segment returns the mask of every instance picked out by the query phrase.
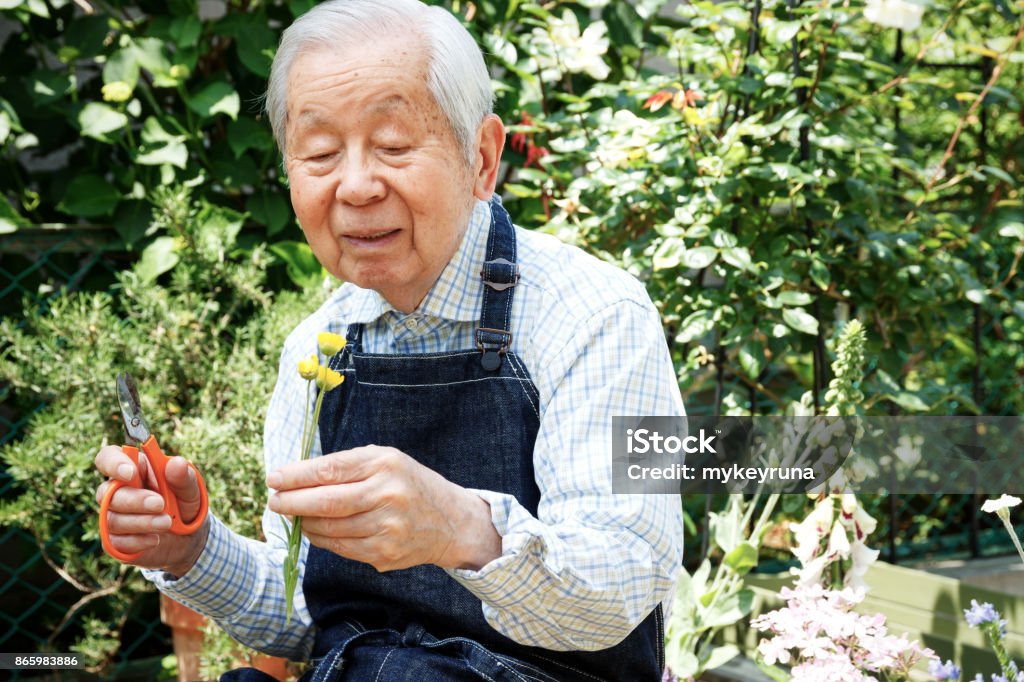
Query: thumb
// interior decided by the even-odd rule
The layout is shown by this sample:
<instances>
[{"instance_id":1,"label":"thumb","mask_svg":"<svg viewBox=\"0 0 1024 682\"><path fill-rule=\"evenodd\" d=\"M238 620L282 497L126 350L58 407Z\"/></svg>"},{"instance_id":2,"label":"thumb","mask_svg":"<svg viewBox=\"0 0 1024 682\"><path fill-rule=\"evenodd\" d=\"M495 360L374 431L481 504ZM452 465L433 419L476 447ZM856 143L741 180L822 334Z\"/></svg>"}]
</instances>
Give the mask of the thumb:
<instances>
[{"instance_id":1,"label":"thumb","mask_svg":"<svg viewBox=\"0 0 1024 682\"><path fill-rule=\"evenodd\" d=\"M185 458L178 456L172 458L167 464L165 471L165 476L170 490L177 499L180 517L183 523L191 523L198 515L201 505L201 496L195 470Z\"/></svg>"}]
</instances>

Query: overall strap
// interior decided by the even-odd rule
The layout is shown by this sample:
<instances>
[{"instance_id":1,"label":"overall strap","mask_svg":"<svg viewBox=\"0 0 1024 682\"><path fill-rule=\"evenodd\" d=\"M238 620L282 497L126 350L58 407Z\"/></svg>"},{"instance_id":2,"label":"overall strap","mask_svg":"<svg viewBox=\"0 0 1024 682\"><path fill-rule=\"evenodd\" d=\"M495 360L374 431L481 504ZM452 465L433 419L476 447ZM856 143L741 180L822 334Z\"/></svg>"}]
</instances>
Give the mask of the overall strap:
<instances>
[{"instance_id":1,"label":"overall strap","mask_svg":"<svg viewBox=\"0 0 1024 682\"><path fill-rule=\"evenodd\" d=\"M475 335L477 346L482 353L481 360L482 367L488 371L496 371L501 367L503 357L511 346L512 337L510 324L511 310L514 288L519 279L519 267L516 261L516 242L514 228L507 212L501 204L500 198L495 194L490 202L491 220L487 243L486 260L481 270L480 276L484 286L484 292L480 323Z\"/></svg>"},{"instance_id":2,"label":"overall strap","mask_svg":"<svg viewBox=\"0 0 1024 682\"><path fill-rule=\"evenodd\" d=\"M353 323L348 326L346 333L346 344L342 351L328 360L328 366L330 369L341 370L349 366L351 355L354 351L362 351L361 341L365 326L363 323Z\"/></svg>"}]
</instances>

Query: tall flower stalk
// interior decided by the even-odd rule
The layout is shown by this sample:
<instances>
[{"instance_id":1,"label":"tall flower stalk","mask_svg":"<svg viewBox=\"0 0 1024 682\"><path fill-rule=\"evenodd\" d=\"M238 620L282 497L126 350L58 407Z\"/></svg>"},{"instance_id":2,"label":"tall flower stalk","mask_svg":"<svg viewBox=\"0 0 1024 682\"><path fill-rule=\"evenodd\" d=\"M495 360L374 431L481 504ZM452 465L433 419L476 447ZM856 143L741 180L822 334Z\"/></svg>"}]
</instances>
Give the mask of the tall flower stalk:
<instances>
[{"instance_id":1,"label":"tall flower stalk","mask_svg":"<svg viewBox=\"0 0 1024 682\"><path fill-rule=\"evenodd\" d=\"M300 462L309 458L315 441L324 395L344 382L344 376L320 363L317 354L312 354L306 359L298 362L298 371L301 377L307 381L306 401L304 414L310 415L308 421L304 423L300 451ZM289 525L287 518L281 516L282 520L288 529L288 550L283 570L286 598L286 624L290 624L293 608L294 596L299 576L299 559L302 543L302 517L295 516ZM320 353L329 358L337 354L347 344L343 336L329 332L321 332L318 336L318 345ZM315 392L316 396L312 415L309 408Z\"/></svg>"}]
</instances>

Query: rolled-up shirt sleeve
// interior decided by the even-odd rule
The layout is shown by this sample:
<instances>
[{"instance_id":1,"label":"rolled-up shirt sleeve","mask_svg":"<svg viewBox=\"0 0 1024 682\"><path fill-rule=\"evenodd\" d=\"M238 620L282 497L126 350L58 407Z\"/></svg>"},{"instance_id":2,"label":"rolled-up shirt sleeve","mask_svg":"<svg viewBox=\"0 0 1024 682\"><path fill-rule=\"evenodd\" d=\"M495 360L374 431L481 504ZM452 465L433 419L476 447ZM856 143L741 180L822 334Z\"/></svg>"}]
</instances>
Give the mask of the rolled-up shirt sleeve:
<instances>
[{"instance_id":1,"label":"rolled-up shirt sleeve","mask_svg":"<svg viewBox=\"0 0 1024 682\"><path fill-rule=\"evenodd\" d=\"M490 504L492 521L502 538L502 555L477 571L449 569L449 574L482 600L484 616L494 628L519 643L557 650L597 650L613 646L626 637L658 604L669 598L682 557L683 526L680 496L612 493L612 416L619 415L683 416L683 406L659 315L652 305L625 299L604 308L579 323L569 340L545 361L536 381L543 400L540 427L534 453L534 469L542 498L535 516L511 496L483 490L475 491Z\"/></svg>"}]
</instances>

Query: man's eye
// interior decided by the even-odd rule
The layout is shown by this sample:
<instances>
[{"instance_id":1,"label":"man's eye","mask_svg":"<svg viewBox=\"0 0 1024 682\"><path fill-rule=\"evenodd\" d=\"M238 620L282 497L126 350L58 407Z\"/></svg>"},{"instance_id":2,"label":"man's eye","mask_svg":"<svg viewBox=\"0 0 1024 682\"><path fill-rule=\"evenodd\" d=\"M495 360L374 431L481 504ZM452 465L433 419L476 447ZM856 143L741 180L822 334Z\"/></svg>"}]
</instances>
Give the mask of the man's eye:
<instances>
[{"instance_id":1,"label":"man's eye","mask_svg":"<svg viewBox=\"0 0 1024 682\"><path fill-rule=\"evenodd\" d=\"M317 163L329 161L334 155L334 152L326 152L324 153L311 155L306 157L306 161Z\"/></svg>"},{"instance_id":2,"label":"man's eye","mask_svg":"<svg viewBox=\"0 0 1024 682\"><path fill-rule=\"evenodd\" d=\"M382 152L389 155L399 155L407 152L410 148L403 146L384 146L380 148Z\"/></svg>"}]
</instances>

